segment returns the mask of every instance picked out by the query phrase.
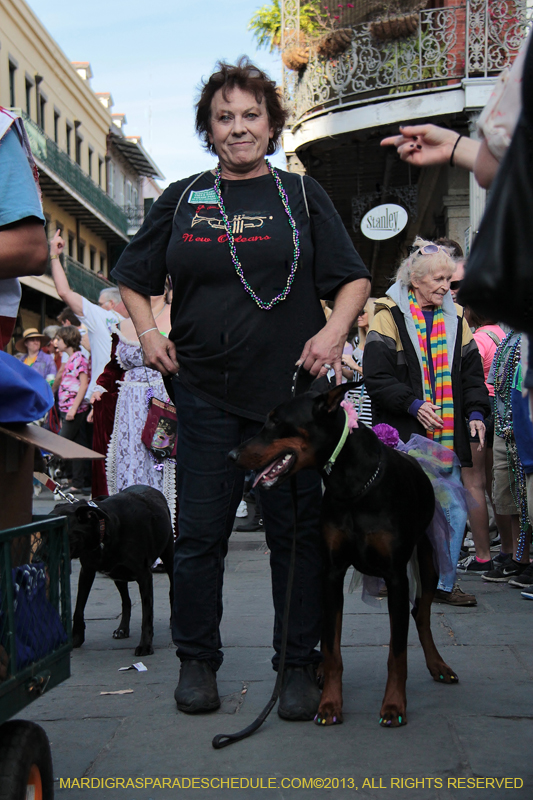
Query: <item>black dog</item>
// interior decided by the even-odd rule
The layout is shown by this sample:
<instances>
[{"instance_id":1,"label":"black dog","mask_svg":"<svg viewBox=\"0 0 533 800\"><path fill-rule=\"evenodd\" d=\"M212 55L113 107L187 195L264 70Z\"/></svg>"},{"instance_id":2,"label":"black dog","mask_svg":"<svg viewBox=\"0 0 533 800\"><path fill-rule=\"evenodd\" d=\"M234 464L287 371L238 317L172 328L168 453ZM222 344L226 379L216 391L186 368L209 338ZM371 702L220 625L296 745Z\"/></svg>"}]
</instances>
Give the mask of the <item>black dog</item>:
<instances>
[{"instance_id":1,"label":"black dog","mask_svg":"<svg viewBox=\"0 0 533 800\"><path fill-rule=\"evenodd\" d=\"M100 571L114 580L122 600L122 615L119 626L112 634L115 639L129 638L131 603L127 585L129 581L137 581L142 603L142 625L140 642L135 651L136 656L153 655L153 586L151 566L160 556L170 580L170 606L173 601L173 532L170 514L165 497L159 490L145 485L130 486L116 495L100 497L88 502L83 500L72 504L55 505L53 516L64 515L68 518L70 552L71 558L79 558L81 566L76 604L73 619L73 647L80 647L85 639L84 610L96 573Z\"/></svg>"},{"instance_id":2,"label":"black dog","mask_svg":"<svg viewBox=\"0 0 533 800\"><path fill-rule=\"evenodd\" d=\"M340 404L345 394L355 384L344 384L317 396L306 393L278 406L269 416L261 432L229 455L239 466L259 472L258 484L269 489L301 469L312 468L321 470L326 489L322 503L321 524L326 560L324 591L324 624L322 642L324 661L324 689L315 723L328 725L342 723L342 678L341 637L344 576L350 564L364 574L384 578L387 588L391 631L387 684L380 714L380 725L394 727L406 724L407 641L409 620L409 595L407 565L416 546L420 572L421 594L412 610L429 671L436 682L457 683L458 677L439 655L432 637L430 625L431 605L438 580L433 560L433 548L425 532L433 517L435 504L431 483L416 460L383 444L371 429L361 425L348 434L333 464L328 463L342 442L347 416Z\"/></svg>"}]
</instances>

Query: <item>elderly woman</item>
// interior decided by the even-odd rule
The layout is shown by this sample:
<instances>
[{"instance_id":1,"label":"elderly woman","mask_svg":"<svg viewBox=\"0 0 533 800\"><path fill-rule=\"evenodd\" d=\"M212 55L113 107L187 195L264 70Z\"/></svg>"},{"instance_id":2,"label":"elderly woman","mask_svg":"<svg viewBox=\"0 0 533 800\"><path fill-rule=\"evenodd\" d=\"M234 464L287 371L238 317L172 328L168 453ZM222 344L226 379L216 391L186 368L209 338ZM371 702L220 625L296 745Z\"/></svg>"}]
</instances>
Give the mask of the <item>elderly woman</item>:
<instances>
[{"instance_id":1,"label":"elderly woman","mask_svg":"<svg viewBox=\"0 0 533 800\"><path fill-rule=\"evenodd\" d=\"M397 428L401 439L406 443L413 434L424 435L453 450L464 467L472 467L469 433L479 435L480 447L484 444L485 430L484 419L491 412L479 352L461 307L454 304L449 290L455 264L446 247L417 238L411 255L403 261L396 275L396 281L384 297L376 303L374 319L367 337L363 367L366 386L371 398L374 424L387 423ZM453 605L476 605L475 596L464 594L448 577L444 583L441 575L436 598ZM461 520L457 509L448 509L453 534L450 549L452 564L456 565L464 532L465 518Z\"/></svg>"},{"instance_id":2,"label":"elderly woman","mask_svg":"<svg viewBox=\"0 0 533 800\"><path fill-rule=\"evenodd\" d=\"M19 354L16 357L28 366L30 366L34 369L44 378L51 376L55 376L57 371L55 362L53 357L41 349L50 342L50 338L46 335L39 333L38 329L34 328L28 328L23 332L23 337L16 342L15 347Z\"/></svg>"},{"instance_id":3,"label":"elderly woman","mask_svg":"<svg viewBox=\"0 0 533 800\"><path fill-rule=\"evenodd\" d=\"M214 710L220 705L215 675L223 660L220 635L224 562L236 510L242 497L244 474L227 461L227 452L259 430L268 411L289 397L296 361L316 376L333 367L340 383L342 347L355 317L363 307L369 292L369 276L329 198L313 179L276 170L264 156L275 152L286 117L274 82L243 58L236 66L220 63L216 72L204 83L197 106L196 127L209 152L219 159L214 169L172 184L153 206L142 228L126 249L113 272L142 345L146 365L173 377L172 385L178 416L177 488L179 501L179 537L176 544L173 637L182 666L175 696L178 708L186 713ZM278 712L285 719L312 719L320 701L315 679L321 619L321 562L318 525L321 491L319 475L310 471L298 475L298 544L287 648L287 665ZM270 548L274 606L274 669L278 662L293 520L289 488L285 485L261 496L267 541ZM167 271L173 282L172 327L168 340L158 333L148 297L162 292ZM336 300L334 310L326 325L320 299Z\"/></svg>"}]
</instances>

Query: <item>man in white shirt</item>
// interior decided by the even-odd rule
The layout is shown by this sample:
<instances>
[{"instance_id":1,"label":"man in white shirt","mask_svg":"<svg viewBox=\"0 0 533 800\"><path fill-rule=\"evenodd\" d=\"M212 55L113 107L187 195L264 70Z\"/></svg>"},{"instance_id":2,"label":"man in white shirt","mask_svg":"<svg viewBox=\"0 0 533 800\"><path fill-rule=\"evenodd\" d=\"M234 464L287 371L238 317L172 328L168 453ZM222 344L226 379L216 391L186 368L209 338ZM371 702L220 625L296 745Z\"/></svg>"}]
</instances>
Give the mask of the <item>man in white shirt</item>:
<instances>
[{"instance_id":1,"label":"man in white shirt","mask_svg":"<svg viewBox=\"0 0 533 800\"><path fill-rule=\"evenodd\" d=\"M59 257L64 248L65 244L58 231L53 238L50 245L52 275L58 294L86 326L89 339L91 355L91 377L86 396L90 398L94 390L97 379L109 361L111 350L111 326L129 315L121 299L118 288L112 287L103 289L99 296L98 304L93 303L71 289Z\"/></svg>"},{"instance_id":2,"label":"man in white shirt","mask_svg":"<svg viewBox=\"0 0 533 800\"><path fill-rule=\"evenodd\" d=\"M65 245L58 230L50 243L50 254L52 275L58 294L87 329L91 353L91 374L86 396L89 400L94 392L97 379L109 361L111 352L111 326L129 315L122 302L118 288L112 287L101 290L97 304L92 303L81 295L71 290L59 257ZM88 422L94 422L92 448L105 455L112 429L106 423L107 415L105 409L105 402L95 403L88 417ZM92 468L92 496L107 494L107 487L103 462L93 461Z\"/></svg>"}]
</instances>

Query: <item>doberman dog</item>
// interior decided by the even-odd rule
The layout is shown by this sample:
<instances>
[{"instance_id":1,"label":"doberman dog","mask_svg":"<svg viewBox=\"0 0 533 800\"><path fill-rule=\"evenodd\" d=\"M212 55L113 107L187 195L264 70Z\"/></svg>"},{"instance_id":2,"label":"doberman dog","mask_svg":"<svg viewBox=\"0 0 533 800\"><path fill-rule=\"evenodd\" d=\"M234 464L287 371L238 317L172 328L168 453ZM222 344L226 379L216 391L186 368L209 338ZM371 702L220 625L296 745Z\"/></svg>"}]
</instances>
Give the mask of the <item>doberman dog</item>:
<instances>
[{"instance_id":1,"label":"doberman dog","mask_svg":"<svg viewBox=\"0 0 533 800\"><path fill-rule=\"evenodd\" d=\"M85 639L84 609L97 571L114 579L122 601L122 615L118 628L112 633L115 639L129 638L130 632L131 602L127 582L136 581L139 586L142 608L141 640L135 651L136 656L153 655L153 583L151 567L159 556L170 579L170 608L173 601L173 532L170 514L165 497L158 489L138 484L108 497L99 497L92 501L82 500L72 504L55 505L53 516L66 515L68 523L68 533L71 558L79 558L81 566L78 583L78 591L72 626L73 647L80 647Z\"/></svg>"},{"instance_id":2,"label":"doberman dog","mask_svg":"<svg viewBox=\"0 0 533 800\"><path fill-rule=\"evenodd\" d=\"M443 660L434 643L430 626L431 605L438 580L433 558L433 548L426 532L433 518L435 503L431 482L415 459L384 444L371 429L361 424L348 434L348 414L341 405L345 394L354 384L341 385L317 396L307 392L281 404L269 414L262 431L228 455L240 466L258 472L256 483L265 489L271 489L301 469L310 468L321 470L325 487L321 515L322 540L325 546L324 615L322 642L324 664L324 687L315 723L323 725L342 723L342 675L341 638L344 577L350 564L364 574L383 578L387 587L391 635L388 662L388 678L380 713L380 725L396 727L406 724L407 643L409 620L409 592L407 566L415 548L418 556L421 592L412 610L429 672L435 681L450 684L458 681L457 675Z\"/></svg>"}]
</instances>

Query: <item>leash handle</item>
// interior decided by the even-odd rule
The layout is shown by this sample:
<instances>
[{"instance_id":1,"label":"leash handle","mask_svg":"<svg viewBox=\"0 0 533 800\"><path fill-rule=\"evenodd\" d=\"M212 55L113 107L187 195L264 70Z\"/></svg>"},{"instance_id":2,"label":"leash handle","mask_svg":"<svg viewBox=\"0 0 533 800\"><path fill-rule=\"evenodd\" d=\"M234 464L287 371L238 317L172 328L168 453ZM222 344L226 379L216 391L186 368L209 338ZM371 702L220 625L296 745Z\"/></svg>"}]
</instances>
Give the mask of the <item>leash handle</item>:
<instances>
[{"instance_id":1,"label":"leash handle","mask_svg":"<svg viewBox=\"0 0 533 800\"><path fill-rule=\"evenodd\" d=\"M298 508L296 475L293 475L290 479L292 503L293 507L294 521L291 552L282 624L282 639L280 651L280 659L276 681L270 700L255 720L249 726L234 734L217 734L212 741L213 749L220 749L248 737L258 730L269 715L278 700L281 690L285 667L290 609L295 570Z\"/></svg>"}]
</instances>

